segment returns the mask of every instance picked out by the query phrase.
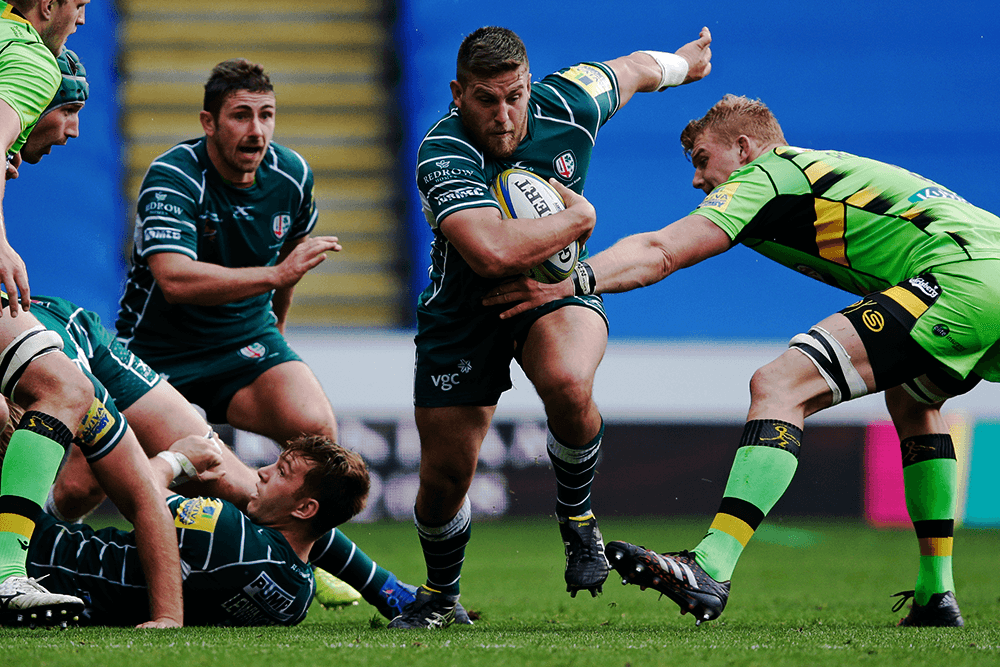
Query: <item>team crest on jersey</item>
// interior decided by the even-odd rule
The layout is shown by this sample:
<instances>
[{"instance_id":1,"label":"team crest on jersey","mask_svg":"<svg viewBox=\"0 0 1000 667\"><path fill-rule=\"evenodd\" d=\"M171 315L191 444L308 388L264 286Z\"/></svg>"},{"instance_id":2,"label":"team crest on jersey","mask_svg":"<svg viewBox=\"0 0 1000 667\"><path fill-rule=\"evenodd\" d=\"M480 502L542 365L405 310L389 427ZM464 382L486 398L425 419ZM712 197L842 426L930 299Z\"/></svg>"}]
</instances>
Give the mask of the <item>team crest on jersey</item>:
<instances>
[{"instance_id":1,"label":"team crest on jersey","mask_svg":"<svg viewBox=\"0 0 1000 667\"><path fill-rule=\"evenodd\" d=\"M584 88L591 97L596 98L612 90L612 83L604 71L595 66L586 64L579 64L559 73L560 76L571 81Z\"/></svg>"},{"instance_id":2,"label":"team crest on jersey","mask_svg":"<svg viewBox=\"0 0 1000 667\"><path fill-rule=\"evenodd\" d=\"M277 239L282 239L287 233L291 226L292 222L291 216L286 213L278 213L272 219L272 231Z\"/></svg>"},{"instance_id":3,"label":"team crest on jersey","mask_svg":"<svg viewBox=\"0 0 1000 667\"><path fill-rule=\"evenodd\" d=\"M175 515L175 527L210 532L214 532L217 523L222 511L223 505L221 500L209 498L197 497L184 500L178 505Z\"/></svg>"},{"instance_id":4,"label":"team crest on jersey","mask_svg":"<svg viewBox=\"0 0 1000 667\"><path fill-rule=\"evenodd\" d=\"M240 349L239 354L248 359L254 360L263 358L267 354L267 350L266 346L259 342L255 342Z\"/></svg>"},{"instance_id":5,"label":"team crest on jersey","mask_svg":"<svg viewBox=\"0 0 1000 667\"><path fill-rule=\"evenodd\" d=\"M572 150L567 150L554 159L553 164L553 168L556 174L562 179L568 181L572 178L575 173L577 163L575 155Z\"/></svg>"},{"instance_id":6,"label":"team crest on jersey","mask_svg":"<svg viewBox=\"0 0 1000 667\"><path fill-rule=\"evenodd\" d=\"M698 208L713 208L723 213L727 208L740 184L738 183L726 183L712 191L703 201Z\"/></svg>"}]
</instances>

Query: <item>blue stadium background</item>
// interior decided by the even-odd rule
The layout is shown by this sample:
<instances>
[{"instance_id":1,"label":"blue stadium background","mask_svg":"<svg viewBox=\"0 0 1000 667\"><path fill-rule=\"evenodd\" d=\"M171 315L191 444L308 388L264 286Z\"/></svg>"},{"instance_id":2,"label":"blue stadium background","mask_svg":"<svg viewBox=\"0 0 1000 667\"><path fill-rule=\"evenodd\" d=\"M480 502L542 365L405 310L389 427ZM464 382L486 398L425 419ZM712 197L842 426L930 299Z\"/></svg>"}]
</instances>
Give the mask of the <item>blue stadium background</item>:
<instances>
[{"instance_id":1,"label":"blue stadium background","mask_svg":"<svg viewBox=\"0 0 1000 667\"><path fill-rule=\"evenodd\" d=\"M607 60L638 49L674 50L707 24L713 32L714 73L700 84L636 98L601 131L586 192L600 215L591 250L602 249L624 235L658 227L690 211L701 198L690 186L691 168L680 152L677 136L686 121L701 114L727 92L759 97L770 105L794 145L845 150L896 163L946 185L980 206L998 212L1000 128L996 122L1000 73L1000 12L994 2L881 2L802 3L793 1L689 3L631 2L614 12L604 2L554 3L520 0L497 3L474 0L402 0L398 6L396 31L403 73L399 90L405 133L401 171L410 176L417 143L428 126L447 108L455 54L462 37L480 25L501 24L516 30L527 43L534 79L580 60ZM69 150L58 149L38 166L25 166L20 179L8 187L5 208L9 238L28 264L34 293L59 294L94 309L111 323L126 267L122 250L131 212L124 210L120 172L121 143L117 126L114 11L112 2L95 2L87 7L87 25L69 39L87 66L93 94L82 117L82 135ZM741 247L646 290L608 298L613 338L783 340L844 304L849 297L769 263ZM426 280L428 233L408 177L411 283L414 299Z\"/></svg>"}]
</instances>

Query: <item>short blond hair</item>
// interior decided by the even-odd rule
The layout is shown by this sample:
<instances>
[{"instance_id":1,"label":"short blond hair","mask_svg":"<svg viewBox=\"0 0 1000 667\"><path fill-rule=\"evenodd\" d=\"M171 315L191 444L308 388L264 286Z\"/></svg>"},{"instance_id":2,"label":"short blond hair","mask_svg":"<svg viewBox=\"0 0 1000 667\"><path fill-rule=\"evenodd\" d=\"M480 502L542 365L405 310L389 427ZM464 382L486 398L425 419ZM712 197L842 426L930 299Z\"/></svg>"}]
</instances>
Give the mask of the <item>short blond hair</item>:
<instances>
[{"instance_id":1,"label":"short blond hair","mask_svg":"<svg viewBox=\"0 0 1000 667\"><path fill-rule=\"evenodd\" d=\"M786 141L779 123L768 107L758 99L752 100L746 97L727 94L708 111L702 118L690 121L679 136L685 153L689 159L696 140L706 132L711 132L725 142L735 142L740 135L745 135L765 144L773 144L786 145Z\"/></svg>"}]
</instances>

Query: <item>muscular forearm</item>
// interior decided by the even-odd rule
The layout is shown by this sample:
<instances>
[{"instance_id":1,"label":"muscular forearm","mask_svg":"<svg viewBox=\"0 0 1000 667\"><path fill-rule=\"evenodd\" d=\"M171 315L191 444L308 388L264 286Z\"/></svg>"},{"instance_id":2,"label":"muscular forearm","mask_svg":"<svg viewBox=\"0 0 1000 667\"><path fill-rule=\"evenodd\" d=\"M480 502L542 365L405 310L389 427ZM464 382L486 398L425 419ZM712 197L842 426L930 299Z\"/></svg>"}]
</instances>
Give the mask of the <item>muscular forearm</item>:
<instances>
[{"instance_id":1,"label":"muscular forearm","mask_svg":"<svg viewBox=\"0 0 1000 667\"><path fill-rule=\"evenodd\" d=\"M669 255L662 246L656 243L656 233L644 233L624 238L610 248L594 256L587 260L595 274L597 293L611 293L624 292L656 283L670 274L675 268L671 266Z\"/></svg>"},{"instance_id":2,"label":"muscular forearm","mask_svg":"<svg viewBox=\"0 0 1000 667\"><path fill-rule=\"evenodd\" d=\"M277 288L279 283L277 266L231 268L205 262L192 261L181 271L153 270L154 276L167 301L171 303L207 306L215 306L233 302L261 295Z\"/></svg>"},{"instance_id":3,"label":"muscular forearm","mask_svg":"<svg viewBox=\"0 0 1000 667\"><path fill-rule=\"evenodd\" d=\"M179 625L183 624L182 584L180 574L180 561L176 533L171 515L160 498L150 498L150 502L137 513L132 522L135 528L138 554L146 577L149 594L150 616L153 621L171 621Z\"/></svg>"}]
</instances>

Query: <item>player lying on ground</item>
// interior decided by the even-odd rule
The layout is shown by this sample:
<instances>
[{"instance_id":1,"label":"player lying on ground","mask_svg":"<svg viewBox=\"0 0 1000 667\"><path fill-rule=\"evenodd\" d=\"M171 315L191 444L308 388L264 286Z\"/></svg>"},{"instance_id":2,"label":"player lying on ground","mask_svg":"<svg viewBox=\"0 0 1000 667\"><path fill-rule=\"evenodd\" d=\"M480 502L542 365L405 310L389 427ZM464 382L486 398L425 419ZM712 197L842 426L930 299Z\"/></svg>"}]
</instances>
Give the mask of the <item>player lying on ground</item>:
<instances>
[{"instance_id":1,"label":"player lying on ground","mask_svg":"<svg viewBox=\"0 0 1000 667\"><path fill-rule=\"evenodd\" d=\"M805 417L842 402L882 390L901 443L906 502L921 550L915 590L903 593L896 610L910 597L916 598L901 626L961 626L963 622L954 594L952 552L957 483L955 450L941 408L947 398L968 392L982 379L1000 382L1000 219L940 185L895 166L837 151L789 147L776 119L762 102L727 95L701 119L689 122L680 139L695 168L693 185L708 195L693 213L657 231L628 237L589 260L597 292L620 292L642 287L742 243L775 261L864 298L792 338L787 352L753 374L748 419L720 506L706 536L693 551L660 554L619 541L607 544L609 560L626 581L663 592L701 621L714 619L725 609L736 562L759 524L785 491L798 465ZM552 286L520 280L503 287L487 304L519 304L505 313L505 317L580 289L572 280ZM586 210L585 201L566 191L569 207Z\"/></svg>"},{"instance_id":2,"label":"player lying on ground","mask_svg":"<svg viewBox=\"0 0 1000 667\"><path fill-rule=\"evenodd\" d=\"M98 380L125 417L148 456L153 457L186 436L205 436L211 432L210 426L180 393L116 340L101 323L97 315L65 300L52 297L36 297L32 303L32 311L43 325L63 337L65 351L75 363ZM394 618L413 598L414 587L398 581L392 572L378 565L340 530L336 528L318 538L308 561L350 584L387 619ZM77 520L93 510L104 497L84 458L72 451L59 474L45 508L62 520ZM220 453L224 475L206 482L195 480L178 487L178 491L186 495L206 494L223 498L245 511L255 490L258 475L235 456L227 446Z\"/></svg>"},{"instance_id":3,"label":"player lying on ground","mask_svg":"<svg viewBox=\"0 0 1000 667\"><path fill-rule=\"evenodd\" d=\"M175 524L184 576L183 587L186 625L250 626L255 625L295 625L304 619L314 594L314 576L307 558L316 540L363 509L369 488L369 476L360 456L337 445L324 436L303 436L288 443L276 463L258 470L259 479L244 513L230 502L210 497L187 498L168 491L168 486L183 473L173 454L184 453L186 462L203 474L221 463L218 446L206 437L190 436L173 444L167 454L150 459ZM97 625L135 625L148 616L147 585L135 557L135 534L112 528L95 530L85 525L60 522L50 517L39 521L36 537L28 554L28 573L35 578L45 576L49 589L77 595L88 604L81 622Z\"/></svg>"}]
</instances>

